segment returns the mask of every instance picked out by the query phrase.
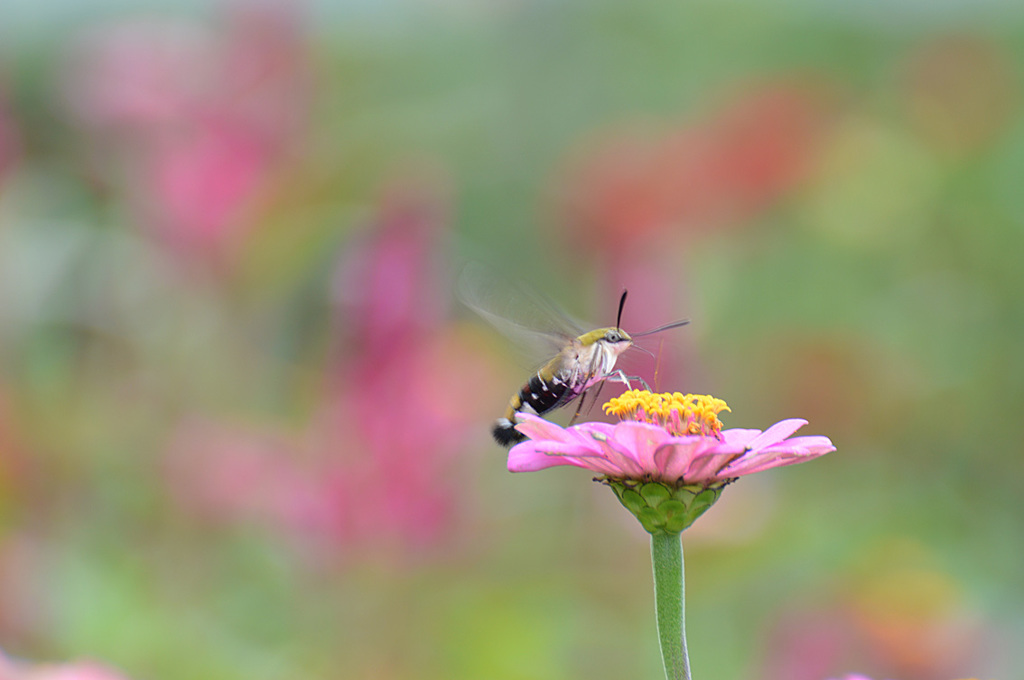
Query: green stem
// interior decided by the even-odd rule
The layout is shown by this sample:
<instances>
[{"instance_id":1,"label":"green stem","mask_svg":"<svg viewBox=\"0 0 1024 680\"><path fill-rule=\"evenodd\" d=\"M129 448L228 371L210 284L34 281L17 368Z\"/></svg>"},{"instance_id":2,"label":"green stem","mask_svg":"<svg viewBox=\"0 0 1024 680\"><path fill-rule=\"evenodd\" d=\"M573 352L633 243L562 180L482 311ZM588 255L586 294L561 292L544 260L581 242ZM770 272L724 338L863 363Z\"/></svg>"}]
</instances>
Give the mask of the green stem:
<instances>
[{"instance_id":1,"label":"green stem","mask_svg":"<svg viewBox=\"0 0 1024 680\"><path fill-rule=\"evenodd\" d=\"M651 545L654 579L657 626L667 680L691 680L685 637L685 624L684 603L685 591L682 547L680 533L653 533Z\"/></svg>"}]
</instances>

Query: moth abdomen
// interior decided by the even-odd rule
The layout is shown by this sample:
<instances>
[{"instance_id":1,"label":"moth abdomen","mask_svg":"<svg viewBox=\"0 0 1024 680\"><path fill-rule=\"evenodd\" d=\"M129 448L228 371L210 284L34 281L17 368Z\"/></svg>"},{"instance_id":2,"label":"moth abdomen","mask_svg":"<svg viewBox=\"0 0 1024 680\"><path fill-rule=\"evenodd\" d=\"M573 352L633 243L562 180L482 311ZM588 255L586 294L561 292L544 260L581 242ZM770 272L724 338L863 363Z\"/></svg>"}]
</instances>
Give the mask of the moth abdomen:
<instances>
[{"instance_id":1,"label":"moth abdomen","mask_svg":"<svg viewBox=\"0 0 1024 680\"><path fill-rule=\"evenodd\" d=\"M559 406L567 395L569 384L556 373L546 378L544 368L532 376L529 380L510 401L505 417L498 419L491 432L498 443L506 447L524 440L525 436L515 429L516 417L519 412L541 415Z\"/></svg>"}]
</instances>

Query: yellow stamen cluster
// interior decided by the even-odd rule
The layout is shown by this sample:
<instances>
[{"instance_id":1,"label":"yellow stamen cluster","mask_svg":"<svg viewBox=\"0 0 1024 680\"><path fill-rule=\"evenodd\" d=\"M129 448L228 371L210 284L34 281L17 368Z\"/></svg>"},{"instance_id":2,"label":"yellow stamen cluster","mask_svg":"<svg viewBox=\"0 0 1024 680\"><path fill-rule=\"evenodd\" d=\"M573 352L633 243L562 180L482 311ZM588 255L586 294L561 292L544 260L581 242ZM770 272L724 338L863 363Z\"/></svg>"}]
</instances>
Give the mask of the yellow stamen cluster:
<instances>
[{"instance_id":1,"label":"yellow stamen cluster","mask_svg":"<svg viewBox=\"0 0 1024 680\"><path fill-rule=\"evenodd\" d=\"M721 432L722 424L718 418L718 412L730 410L725 401L709 395L699 395L676 393L652 393L646 390L629 390L620 396L609 400L603 407L604 413L617 415L621 420L631 420L663 426L676 436L691 434L716 436Z\"/></svg>"}]
</instances>

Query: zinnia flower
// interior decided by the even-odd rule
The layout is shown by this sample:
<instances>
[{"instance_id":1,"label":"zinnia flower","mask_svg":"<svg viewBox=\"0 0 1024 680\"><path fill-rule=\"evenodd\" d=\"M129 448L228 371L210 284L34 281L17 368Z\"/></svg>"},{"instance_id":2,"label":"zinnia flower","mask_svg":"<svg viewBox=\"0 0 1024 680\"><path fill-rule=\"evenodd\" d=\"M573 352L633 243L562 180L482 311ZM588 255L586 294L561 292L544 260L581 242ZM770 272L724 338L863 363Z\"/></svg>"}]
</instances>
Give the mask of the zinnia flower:
<instances>
[{"instance_id":1,"label":"zinnia flower","mask_svg":"<svg viewBox=\"0 0 1024 680\"><path fill-rule=\"evenodd\" d=\"M711 396L631 390L605 404L604 411L618 416L621 422L614 424L592 422L564 428L531 414L521 414L517 429L530 439L510 449L507 468L513 472L533 471L561 465L582 467L603 475L596 480L611 486L623 504L635 514L649 533L679 533L717 501L723 487L740 477L776 467L808 461L835 450L831 441L825 436L790 437L808 421L800 419L782 420L764 431L753 429L723 429L717 414L729 409L724 401Z\"/></svg>"}]
</instances>

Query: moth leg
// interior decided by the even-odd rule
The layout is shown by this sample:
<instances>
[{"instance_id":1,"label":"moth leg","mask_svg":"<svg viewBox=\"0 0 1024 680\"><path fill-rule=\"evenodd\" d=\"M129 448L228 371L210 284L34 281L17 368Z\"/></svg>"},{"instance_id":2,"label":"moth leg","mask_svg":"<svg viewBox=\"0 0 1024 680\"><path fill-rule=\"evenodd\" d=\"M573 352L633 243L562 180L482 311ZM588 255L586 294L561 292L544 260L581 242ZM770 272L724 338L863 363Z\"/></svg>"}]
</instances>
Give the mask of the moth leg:
<instances>
[{"instance_id":1,"label":"moth leg","mask_svg":"<svg viewBox=\"0 0 1024 680\"><path fill-rule=\"evenodd\" d=\"M638 376L628 376L620 369L611 374L611 376L626 385L628 389L632 389L631 381L639 381L645 390L651 391L650 387L642 377Z\"/></svg>"},{"instance_id":2,"label":"moth leg","mask_svg":"<svg viewBox=\"0 0 1024 680\"><path fill-rule=\"evenodd\" d=\"M574 414L569 422L570 426L574 424L579 415L581 411L587 395L587 391L585 390L580 394L579 402Z\"/></svg>"},{"instance_id":3,"label":"moth leg","mask_svg":"<svg viewBox=\"0 0 1024 680\"><path fill-rule=\"evenodd\" d=\"M605 381L603 380L597 383L597 390L594 395L594 400L593 398L592 404L597 403L600 393ZM592 405L591 408L592 410Z\"/></svg>"}]
</instances>

